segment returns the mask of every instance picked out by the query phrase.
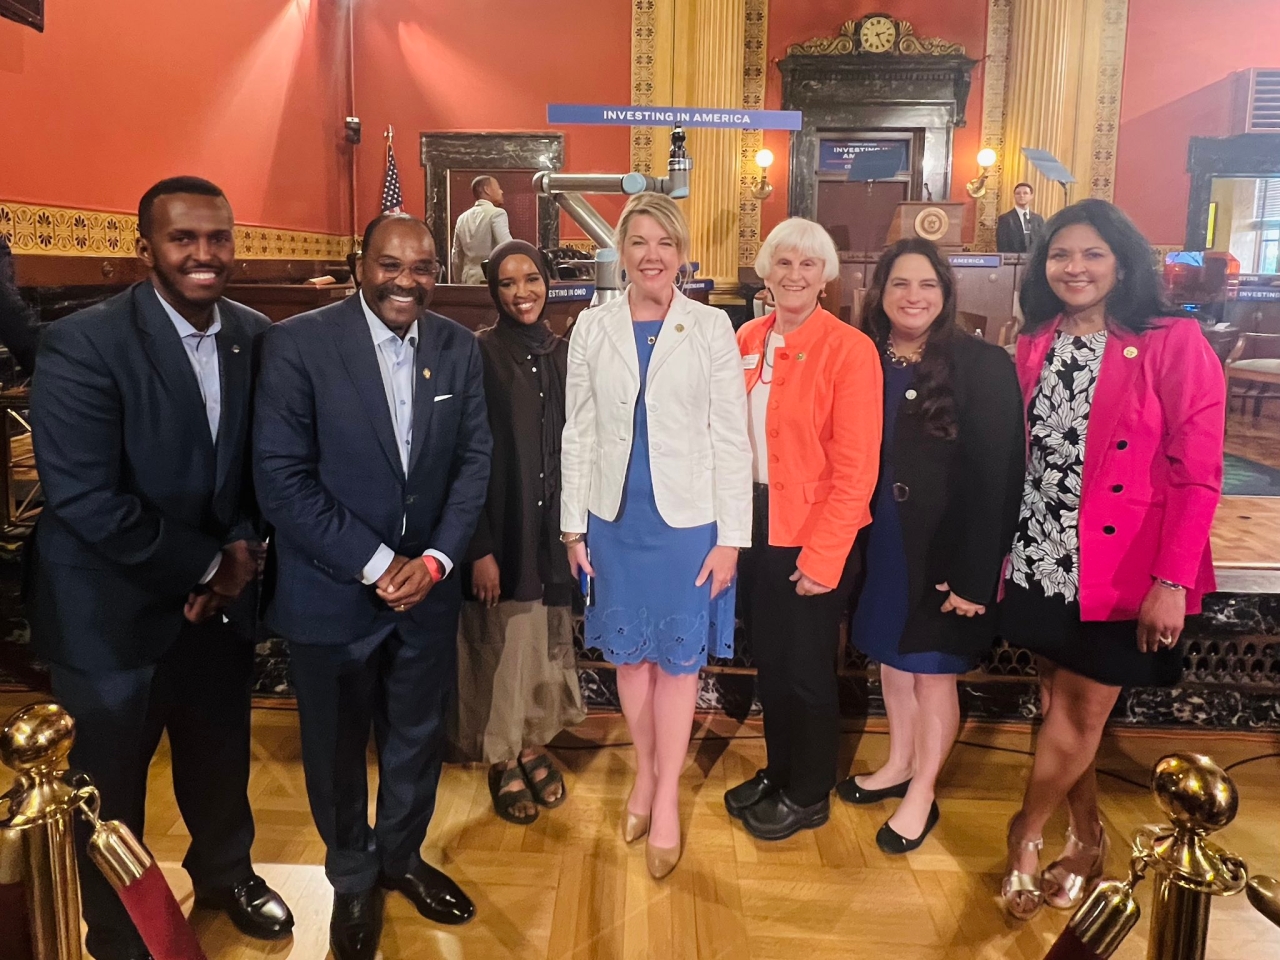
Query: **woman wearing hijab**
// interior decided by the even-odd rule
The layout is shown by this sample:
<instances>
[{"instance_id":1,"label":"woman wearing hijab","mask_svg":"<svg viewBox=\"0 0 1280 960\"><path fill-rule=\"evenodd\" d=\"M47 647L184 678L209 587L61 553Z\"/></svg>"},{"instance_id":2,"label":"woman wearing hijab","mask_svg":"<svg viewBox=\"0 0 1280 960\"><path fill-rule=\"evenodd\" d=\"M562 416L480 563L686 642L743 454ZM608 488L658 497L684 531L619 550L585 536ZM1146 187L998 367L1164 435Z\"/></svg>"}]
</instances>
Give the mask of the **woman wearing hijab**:
<instances>
[{"instance_id":1,"label":"woman wearing hijab","mask_svg":"<svg viewBox=\"0 0 1280 960\"><path fill-rule=\"evenodd\" d=\"M457 741L466 755L490 763L489 786L496 814L512 823L529 824L538 818L539 806L556 807L567 797L563 778L547 755L545 745L562 729L580 722L585 714L575 663L570 606L574 584L560 535L560 447L565 418L566 341L552 333L544 317L549 277L543 257L533 245L517 240L500 245L489 258L488 285L498 313L497 323L477 333L484 364L486 398L494 444L487 502L468 553L470 601L464 605L459 628Z\"/></svg>"}]
</instances>

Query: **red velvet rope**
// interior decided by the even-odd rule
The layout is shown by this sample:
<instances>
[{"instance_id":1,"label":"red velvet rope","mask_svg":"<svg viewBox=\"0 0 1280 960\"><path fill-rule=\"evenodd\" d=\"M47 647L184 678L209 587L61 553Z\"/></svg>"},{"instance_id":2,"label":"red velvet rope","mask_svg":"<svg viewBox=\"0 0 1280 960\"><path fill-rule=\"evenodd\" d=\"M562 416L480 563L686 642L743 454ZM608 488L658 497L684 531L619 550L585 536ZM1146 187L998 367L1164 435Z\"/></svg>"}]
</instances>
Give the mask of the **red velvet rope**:
<instances>
[{"instance_id":1,"label":"red velvet rope","mask_svg":"<svg viewBox=\"0 0 1280 960\"><path fill-rule=\"evenodd\" d=\"M1091 948L1085 945L1071 929L1067 928L1063 932L1043 960L1102 960L1101 956Z\"/></svg>"},{"instance_id":2,"label":"red velvet rope","mask_svg":"<svg viewBox=\"0 0 1280 960\"><path fill-rule=\"evenodd\" d=\"M30 941L25 886L21 882L12 884L0 884L0 932L0 960L32 960L32 951Z\"/></svg>"},{"instance_id":3,"label":"red velvet rope","mask_svg":"<svg viewBox=\"0 0 1280 960\"><path fill-rule=\"evenodd\" d=\"M138 880L117 892L154 960L208 960L157 864L153 862Z\"/></svg>"}]
</instances>

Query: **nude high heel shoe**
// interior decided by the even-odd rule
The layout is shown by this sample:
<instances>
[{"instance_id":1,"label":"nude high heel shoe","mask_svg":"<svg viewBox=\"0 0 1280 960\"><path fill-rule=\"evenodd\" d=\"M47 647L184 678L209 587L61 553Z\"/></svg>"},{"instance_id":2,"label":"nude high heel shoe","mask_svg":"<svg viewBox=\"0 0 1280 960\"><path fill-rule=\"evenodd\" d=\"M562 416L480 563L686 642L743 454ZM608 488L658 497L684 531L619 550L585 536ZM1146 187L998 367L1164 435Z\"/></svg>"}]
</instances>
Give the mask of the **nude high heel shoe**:
<instances>
[{"instance_id":1,"label":"nude high heel shoe","mask_svg":"<svg viewBox=\"0 0 1280 960\"><path fill-rule=\"evenodd\" d=\"M672 848L657 847L650 843L646 842L646 865L651 876L656 880L662 880L673 871L682 857L682 841Z\"/></svg>"},{"instance_id":2,"label":"nude high heel shoe","mask_svg":"<svg viewBox=\"0 0 1280 960\"><path fill-rule=\"evenodd\" d=\"M638 815L626 810L622 826L622 835L625 843L629 845L643 837L648 833L650 822L650 815Z\"/></svg>"}]
</instances>

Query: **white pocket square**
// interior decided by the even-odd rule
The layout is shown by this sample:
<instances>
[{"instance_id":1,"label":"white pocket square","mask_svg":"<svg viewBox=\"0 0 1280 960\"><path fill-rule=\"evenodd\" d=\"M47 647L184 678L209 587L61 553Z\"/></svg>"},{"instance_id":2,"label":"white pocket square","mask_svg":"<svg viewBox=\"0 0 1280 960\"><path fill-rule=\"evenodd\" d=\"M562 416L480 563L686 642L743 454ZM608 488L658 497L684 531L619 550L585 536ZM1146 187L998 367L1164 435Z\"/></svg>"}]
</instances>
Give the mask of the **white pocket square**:
<instances>
[{"instance_id":1,"label":"white pocket square","mask_svg":"<svg viewBox=\"0 0 1280 960\"><path fill-rule=\"evenodd\" d=\"M452 398L454 396L451 394L447 394L445 395L441 395L434 397L434 402L438 402Z\"/></svg>"}]
</instances>

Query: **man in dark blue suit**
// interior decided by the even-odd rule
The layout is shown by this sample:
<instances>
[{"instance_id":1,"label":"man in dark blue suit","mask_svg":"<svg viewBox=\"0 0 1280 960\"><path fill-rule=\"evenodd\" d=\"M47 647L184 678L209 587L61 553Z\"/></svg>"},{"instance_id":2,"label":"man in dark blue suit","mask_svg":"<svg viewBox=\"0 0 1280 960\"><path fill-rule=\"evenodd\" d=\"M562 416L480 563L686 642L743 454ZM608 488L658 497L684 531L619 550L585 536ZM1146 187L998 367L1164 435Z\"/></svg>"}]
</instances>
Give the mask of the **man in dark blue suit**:
<instances>
[{"instance_id":1,"label":"man in dark blue suit","mask_svg":"<svg viewBox=\"0 0 1280 960\"><path fill-rule=\"evenodd\" d=\"M243 933L269 940L289 935L294 921L283 901L254 873L249 855L255 829L248 801L253 598L242 595L257 578L261 550L248 471L253 360L267 318L221 296L234 266L233 216L223 192L204 179L181 177L160 182L140 200L138 253L151 277L112 299L51 324L40 345L30 404L37 466L47 501L28 549L33 650L50 663L53 692L78 722L71 765L90 774L102 793L102 817L120 819L142 836L148 767L163 731L169 736L175 797L192 839L184 864L193 879L197 905L226 910ZM88 950L99 960L147 957L146 949L113 890L82 855L81 881Z\"/></svg>"},{"instance_id":2,"label":"man in dark blue suit","mask_svg":"<svg viewBox=\"0 0 1280 960\"><path fill-rule=\"evenodd\" d=\"M381 934L383 888L404 892L423 916L441 923L464 923L475 913L471 901L447 876L424 863L420 854L432 813L440 771L444 706L455 679L456 633L462 593L452 565L463 558L486 497L491 442L484 400L481 356L472 333L427 309L440 269L431 235L422 223L405 214L375 218L366 231L358 271L361 290L343 302L289 319L267 332L256 409L253 475L264 517L273 524L276 577L267 621L288 640L301 724L304 769L313 817L327 848L326 871L335 893L329 940L336 960L372 959ZM376 824L367 824L366 750L371 728L377 745L379 772Z\"/></svg>"}]
</instances>

